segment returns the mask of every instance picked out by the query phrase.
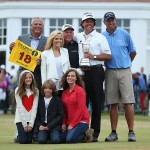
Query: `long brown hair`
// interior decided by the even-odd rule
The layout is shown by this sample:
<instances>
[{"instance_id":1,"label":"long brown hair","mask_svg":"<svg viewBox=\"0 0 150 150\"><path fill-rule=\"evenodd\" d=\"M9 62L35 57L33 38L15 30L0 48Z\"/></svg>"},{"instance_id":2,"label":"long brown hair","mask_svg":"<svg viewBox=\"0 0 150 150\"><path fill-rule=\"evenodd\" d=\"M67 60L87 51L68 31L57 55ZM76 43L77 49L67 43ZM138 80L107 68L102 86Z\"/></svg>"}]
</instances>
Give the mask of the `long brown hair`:
<instances>
[{"instance_id":1,"label":"long brown hair","mask_svg":"<svg viewBox=\"0 0 150 150\"><path fill-rule=\"evenodd\" d=\"M61 80L61 88L62 86L64 90L68 89L69 87L69 85L67 81L67 75L71 72L75 72L76 78L77 78L76 83L78 85L85 89L85 86L83 81L79 74L76 70L77 69L71 68L70 69L69 68L63 76Z\"/></svg>"},{"instance_id":2,"label":"long brown hair","mask_svg":"<svg viewBox=\"0 0 150 150\"><path fill-rule=\"evenodd\" d=\"M22 71L19 77L19 82L18 86L17 95L18 93L21 98L22 98L26 95L25 80L27 73L30 73L32 77L32 82L30 86L31 91L33 92L34 96L37 95L37 88L36 83L34 77L34 75L32 74L33 73L28 70L23 70L25 71Z\"/></svg>"},{"instance_id":3,"label":"long brown hair","mask_svg":"<svg viewBox=\"0 0 150 150\"><path fill-rule=\"evenodd\" d=\"M49 80L51 79L47 80L43 83L42 88L41 94L42 93L44 96L45 94L44 93L44 89L48 87L48 88L52 89L52 95L57 95L58 93L58 91L57 91L55 83L51 80Z\"/></svg>"}]
</instances>

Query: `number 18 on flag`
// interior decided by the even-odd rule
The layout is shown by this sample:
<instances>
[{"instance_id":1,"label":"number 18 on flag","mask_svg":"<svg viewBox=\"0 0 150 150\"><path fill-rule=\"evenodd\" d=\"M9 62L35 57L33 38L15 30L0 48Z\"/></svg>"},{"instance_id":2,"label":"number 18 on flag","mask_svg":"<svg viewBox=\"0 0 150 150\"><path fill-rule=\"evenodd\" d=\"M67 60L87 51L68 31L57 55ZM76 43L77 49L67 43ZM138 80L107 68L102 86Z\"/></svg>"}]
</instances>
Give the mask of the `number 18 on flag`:
<instances>
[{"instance_id":1,"label":"number 18 on flag","mask_svg":"<svg viewBox=\"0 0 150 150\"><path fill-rule=\"evenodd\" d=\"M31 71L35 71L34 70L36 66L36 59L40 57L41 53L41 51L36 50L30 47L22 42L18 40L17 39L15 46L13 48L9 58L9 61L14 63L18 65Z\"/></svg>"}]
</instances>

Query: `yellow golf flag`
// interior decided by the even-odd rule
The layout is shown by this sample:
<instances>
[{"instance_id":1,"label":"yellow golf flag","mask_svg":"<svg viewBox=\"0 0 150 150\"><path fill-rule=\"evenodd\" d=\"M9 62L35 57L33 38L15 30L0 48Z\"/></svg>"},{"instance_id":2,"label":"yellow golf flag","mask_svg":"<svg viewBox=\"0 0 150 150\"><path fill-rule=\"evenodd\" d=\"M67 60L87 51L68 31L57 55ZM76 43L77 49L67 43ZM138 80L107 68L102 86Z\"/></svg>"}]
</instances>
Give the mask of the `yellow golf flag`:
<instances>
[{"instance_id":1,"label":"yellow golf flag","mask_svg":"<svg viewBox=\"0 0 150 150\"><path fill-rule=\"evenodd\" d=\"M36 50L27 45L22 42L18 40L16 40L16 43L12 50L11 55L10 53L9 61L14 63L18 65L31 71L35 71L34 70L36 66L36 59L40 57L41 53L41 51Z\"/></svg>"}]
</instances>

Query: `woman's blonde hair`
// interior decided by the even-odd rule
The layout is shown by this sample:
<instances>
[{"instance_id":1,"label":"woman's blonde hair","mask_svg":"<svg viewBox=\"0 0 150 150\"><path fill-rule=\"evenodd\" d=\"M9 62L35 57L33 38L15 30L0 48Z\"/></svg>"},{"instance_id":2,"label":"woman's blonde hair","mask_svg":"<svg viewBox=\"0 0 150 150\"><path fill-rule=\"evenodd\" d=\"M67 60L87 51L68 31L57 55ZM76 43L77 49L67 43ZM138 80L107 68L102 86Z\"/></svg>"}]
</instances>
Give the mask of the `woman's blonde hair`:
<instances>
[{"instance_id":1,"label":"woman's blonde hair","mask_svg":"<svg viewBox=\"0 0 150 150\"><path fill-rule=\"evenodd\" d=\"M61 47L63 47L64 43L64 39L63 34L61 31L56 31L56 30L52 32L51 33L48 39L47 40L45 48L45 50L50 50L48 49L52 48L53 44L53 41L55 37L59 34L61 35L62 39L62 43Z\"/></svg>"}]
</instances>

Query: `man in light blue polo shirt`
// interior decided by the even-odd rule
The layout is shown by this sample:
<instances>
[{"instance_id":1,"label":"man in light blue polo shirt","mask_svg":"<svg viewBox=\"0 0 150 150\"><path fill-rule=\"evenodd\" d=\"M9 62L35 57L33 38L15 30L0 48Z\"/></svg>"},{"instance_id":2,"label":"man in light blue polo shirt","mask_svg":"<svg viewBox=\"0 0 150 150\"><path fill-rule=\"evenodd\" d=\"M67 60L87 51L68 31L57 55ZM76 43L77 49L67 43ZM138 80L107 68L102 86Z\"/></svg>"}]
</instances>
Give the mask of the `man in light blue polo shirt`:
<instances>
[{"instance_id":1,"label":"man in light blue polo shirt","mask_svg":"<svg viewBox=\"0 0 150 150\"><path fill-rule=\"evenodd\" d=\"M132 81L132 75L130 67L131 67L132 63L133 60L136 55L136 52L135 47L131 38L128 32L124 30L117 27L116 26L116 18L114 13L112 12L107 12L104 16L104 23L106 26L106 31L102 34L107 38L111 51L112 57L110 60L106 60L105 63L106 68L105 77L106 102L110 107L110 119L112 132L110 134L105 140L107 142L117 141L118 140L118 136L116 131L117 127L118 117L118 107L120 103L124 104L125 114L125 116L127 123L129 131L128 134L128 141L131 142L135 142L136 140L135 134L133 129L134 127L134 110L132 104L135 103L133 88Z\"/></svg>"}]
</instances>

